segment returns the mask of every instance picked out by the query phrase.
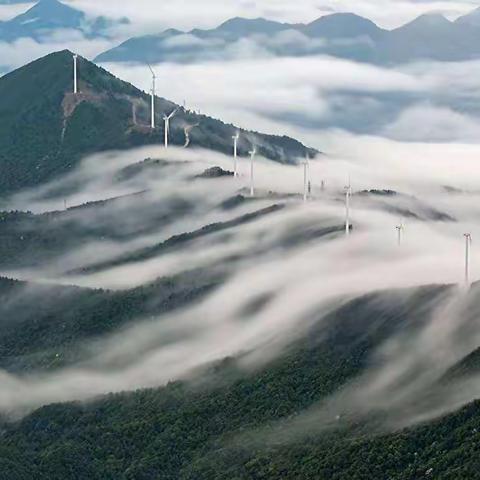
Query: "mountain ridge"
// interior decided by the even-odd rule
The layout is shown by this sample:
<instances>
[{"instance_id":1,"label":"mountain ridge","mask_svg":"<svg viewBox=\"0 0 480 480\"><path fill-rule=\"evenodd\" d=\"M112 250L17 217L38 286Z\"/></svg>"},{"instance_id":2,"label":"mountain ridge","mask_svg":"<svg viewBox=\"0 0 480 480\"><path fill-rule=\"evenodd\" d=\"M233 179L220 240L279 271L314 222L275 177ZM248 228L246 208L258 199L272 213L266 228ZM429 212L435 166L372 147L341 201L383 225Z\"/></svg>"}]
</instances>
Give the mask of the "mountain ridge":
<instances>
[{"instance_id":1,"label":"mountain ridge","mask_svg":"<svg viewBox=\"0 0 480 480\"><path fill-rule=\"evenodd\" d=\"M214 59L231 59L230 47L238 42L247 41L256 42L268 52L279 56L325 54L353 60L377 64L394 64L426 59L451 61L480 58L480 8L452 22L440 14L425 14L404 25L391 30L382 29L371 20L349 12L326 15L306 24L281 23L263 18L252 19L235 17L210 30L166 31L153 35L130 38L119 45L100 54L94 60L98 62L143 62L160 63L164 62L191 63ZM285 35L289 38L290 44L285 45Z\"/></svg>"}]
</instances>

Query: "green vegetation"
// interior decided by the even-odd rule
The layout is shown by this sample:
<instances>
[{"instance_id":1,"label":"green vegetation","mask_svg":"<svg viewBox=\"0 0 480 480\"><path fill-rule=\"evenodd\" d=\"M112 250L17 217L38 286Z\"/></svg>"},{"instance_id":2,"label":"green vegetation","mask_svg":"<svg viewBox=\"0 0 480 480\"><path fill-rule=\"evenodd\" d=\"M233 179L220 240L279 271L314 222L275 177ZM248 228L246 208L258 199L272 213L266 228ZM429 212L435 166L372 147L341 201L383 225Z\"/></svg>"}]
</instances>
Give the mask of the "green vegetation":
<instances>
[{"instance_id":1,"label":"green vegetation","mask_svg":"<svg viewBox=\"0 0 480 480\"><path fill-rule=\"evenodd\" d=\"M148 95L84 59L79 59L79 83L80 95L72 96L72 55L67 50L49 55L0 78L0 143L2 147L0 154L0 196L28 187L34 187L71 170L85 155L112 149L120 149L163 142L163 129L159 128L153 132L149 129L149 99ZM192 146L200 146L231 154L231 137L236 131L234 126L225 124L218 120L181 109L172 122L171 144L183 145L185 140L183 125L200 123L191 133ZM304 156L306 148L294 139L254 134L260 153L272 159L285 162ZM176 106L165 99L157 99L158 122L160 127L163 114L171 111ZM239 154L246 154L251 146L250 142L244 139L239 146ZM136 125L133 112L134 104L136 109Z\"/></svg>"},{"instance_id":2,"label":"green vegetation","mask_svg":"<svg viewBox=\"0 0 480 480\"><path fill-rule=\"evenodd\" d=\"M326 320L326 328L315 327L300 340L293 342L279 358L267 366L249 374L240 370L233 359L225 360L205 373L203 381L191 383L173 383L163 388L126 394L112 394L91 404L51 405L38 410L19 422L4 425L0 445L0 466L9 479L67 480L72 479L98 480L111 479L151 480L169 479L196 480L229 479L336 479L473 479L480 478L478 471L480 404L474 404L457 413L425 426L393 434L369 435L365 427L342 419L337 429L321 433L315 431L315 422L304 428L300 436L291 437L286 422L280 429L276 428L335 391L365 367L374 346L413 319L420 320L425 313L432 296L442 293L442 288L422 290L412 294L408 302L393 299L389 307L381 307L379 295L371 295L347 304Z\"/></svg>"},{"instance_id":3,"label":"green vegetation","mask_svg":"<svg viewBox=\"0 0 480 480\"><path fill-rule=\"evenodd\" d=\"M221 273L195 271L174 277L160 279L154 282L132 290L114 292L106 290L93 290L74 287L65 287L28 284L0 278L0 367L12 371L20 371L58 368L78 360L84 340L98 338L134 321L146 320L155 315L160 315L200 299L219 284L222 278Z\"/></svg>"},{"instance_id":4,"label":"green vegetation","mask_svg":"<svg viewBox=\"0 0 480 480\"><path fill-rule=\"evenodd\" d=\"M252 222L257 219L278 212L286 206L282 204L274 205L258 210L227 221L207 225L195 231L176 235L159 244L145 248L137 252L127 254L112 261L94 265L92 267L83 269L82 271L90 273L109 269L118 266L130 263L144 261L153 258L196 239L210 235Z\"/></svg>"}]
</instances>

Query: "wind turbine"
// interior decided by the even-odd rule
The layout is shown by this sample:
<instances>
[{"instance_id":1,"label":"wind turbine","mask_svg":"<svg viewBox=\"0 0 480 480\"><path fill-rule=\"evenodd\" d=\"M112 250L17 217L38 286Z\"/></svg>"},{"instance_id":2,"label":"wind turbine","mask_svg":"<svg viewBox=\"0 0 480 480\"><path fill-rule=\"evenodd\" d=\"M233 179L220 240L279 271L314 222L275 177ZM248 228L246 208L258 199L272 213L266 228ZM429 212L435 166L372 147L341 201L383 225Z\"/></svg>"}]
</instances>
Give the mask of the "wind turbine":
<instances>
[{"instance_id":1,"label":"wind turbine","mask_svg":"<svg viewBox=\"0 0 480 480\"><path fill-rule=\"evenodd\" d=\"M165 141L165 148L168 148L169 140L170 125L170 121L176 114L179 108L178 106L170 115L164 115L164 119L165 127L164 125Z\"/></svg>"},{"instance_id":2,"label":"wind turbine","mask_svg":"<svg viewBox=\"0 0 480 480\"><path fill-rule=\"evenodd\" d=\"M73 91L74 89L74 94L77 94L78 92L78 74L77 70L78 56L77 54L73 54L74 72L74 84Z\"/></svg>"},{"instance_id":3,"label":"wind turbine","mask_svg":"<svg viewBox=\"0 0 480 480\"><path fill-rule=\"evenodd\" d=\"M234 177L237 177L238 175L237 163L238 153L238 141L240 136L238 132L232 137L234 144Z\"/></svg>"},{"instance_id":4,"label":"wind turbine","mask_svg":"<svg viewBox=\"0 0 480 480\"><path fill-rule=\"evenodd\" d=\"M249 153L251 157L250 174L250 194L252 198L255 194L254 189L254 162L255 156L257 152L256 147L253 147L253 148Z\"/></svg>"},{"instance_id":5,"label":"wind turbine","mask_svg":"<svg viewBox=\"0 0 480 480\"><path fill-rule=\"evenodd\" d=\"M470 233L465 233L464 236L466 241L465 250L465 282L466 286L470 286L470 249L472 242L472 237Z\"/></svg>"},{"instance_id":6,"label":"wind turbine","mask_svg":"<svg viewBox=\"0 0 480 480\"><path fill-rule=\"evenodd\" d=\"M402 242L402 234L404 230L404 226L403 223L400 223L399 225L395 227L397 231L397 238L398 246L400 246Z\"/></svg>"},{"instance_id":7,"label":"wind turbine","mask_svg":"<svg viewBox=\"0 0 480 480\"><path fill-rule=\"evenodd\" d=\"M155 120L155 107L156 85L156 75L149 63L148 66L151 72L152 76L151 100L151 129L155 129L156 125Z\"/></svg>"},{"instance_id":8,"label":"wind turbine","mask_svg":"<svg viewBox=\"0 0 480 480\"><path fill-rule=\"evenodd\" d=\"M347 186L345 186L345 204L346 212L345 210L346 215L345 220L345 230L346 236L349 236L350 232L350 199L352 194L352 190L350 178L349 177L349 182Z\"/></svg>"},{"instance_id":9,"label":"wind turbine","mask_svg":"<svg viewBox=\"0 0 480 480\"><path fill-rule=\"evenodd\" d=\"M308 151L306 154L305 161L303 162L304 168L304 191L303 198L304 202L307 202L308 198L309 191L308 182L308 176L309 158Z\"/></svg>"}]
</instances>

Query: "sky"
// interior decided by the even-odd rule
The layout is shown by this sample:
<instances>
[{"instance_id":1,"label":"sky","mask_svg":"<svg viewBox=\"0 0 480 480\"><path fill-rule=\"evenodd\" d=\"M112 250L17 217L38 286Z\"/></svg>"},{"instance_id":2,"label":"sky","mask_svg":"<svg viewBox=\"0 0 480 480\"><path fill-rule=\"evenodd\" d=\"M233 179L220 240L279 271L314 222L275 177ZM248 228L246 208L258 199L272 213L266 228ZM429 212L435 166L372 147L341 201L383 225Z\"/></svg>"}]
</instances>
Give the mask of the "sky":
<instances>
[{"instance_id":1,"label":"sky","mask_svg":"<svg viewBox=\"0 0 480 480\"><path fill-rule=\"evenodd\" d=\"M92 13L129 16L135 23L144 25L147 29L155 31L171 27L185 29L200 27L213 27L227 19L236 16L241 16L250 18L263 17L284 22L309 22L323 15L335 12L352 12L369 18L385 28L393 28L409 21L422 13L435 11L444 13L453 17L458 16L478 6L478 2L463 0L430 1L426 0L303 0L299 3L288 0L207 0L203 1L191 0L170 0L166 1L148 0L137 0L133 2L118 2L111 0L98 1L94 0L74 0L73 3Z\"/></svg>"},{"instance_id":2,"label":"sky","mask_svg":"<svg viewBox=\"0 0 480 480\"><path fill-rule=\"evenodd\" d=\"M188 30L195 28L211 28L232 17L239 16L250 18L263 17L284 22L309 22L323 15L336 12L352 12L370 19L385 28L395 28L426 12L440 12L452 18L459 16L479 6L479 2L471 0L304 0L300 2L292 2L288 0L207 0L203 1L193 0L170 0L166 1L148 0L137 0L133 2L118 2L114 0L70 0L70 4L93 15L103 15L115 17L127 17L131 19L136 34L161 31L166 28L178 28ZM18 5L5 5L0 7L0 19L7 19L23 11L34 3L30 2Z\"/></svg>"}]
</instances>

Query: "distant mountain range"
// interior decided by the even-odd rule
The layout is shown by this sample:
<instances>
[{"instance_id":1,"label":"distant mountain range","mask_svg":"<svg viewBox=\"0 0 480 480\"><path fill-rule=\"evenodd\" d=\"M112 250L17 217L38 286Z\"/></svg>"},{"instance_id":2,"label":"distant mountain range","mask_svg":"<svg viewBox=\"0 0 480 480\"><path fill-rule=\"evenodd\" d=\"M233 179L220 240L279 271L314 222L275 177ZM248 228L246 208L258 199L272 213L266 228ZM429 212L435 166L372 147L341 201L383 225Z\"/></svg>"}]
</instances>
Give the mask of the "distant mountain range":
<instances>
[{"instance_id":1,"label":"distant mountain range","mask_svg":"<svg viewBox=\"0 0 480 480\"><path fill-rule=\"evenodd\" d=\"M177 105L158 97L156 108L158 129L150 129L150 96L84 59L79 58L79 95L73 95L73 61L71 52L63 51L47 56L0 78L0 141L2 148L0 155L0 195L20 189L37 185L71 169L83 156L100 151L163 143L163 115L172 111ZM189 133L191 146L203 147L230 154L232 150L232 137L239 129L215 119L182 108L172 120L170 138L172 145L185 145L185 127L196 125ZM273 160L288 163L304 157L306 148L299 142L290 138L259 134L240 130L239 154L245 156L255 143L260 154ZM317 151L311 150L312 155Z\"/></svg>"},{"instance_id":2,"label":"distant mountain range","mask_svg":"<svg viewBox=\"0 0 480 480\"><path fill-rule=\"evenodd\" d=\"M339 13L322 17L309 24L294 24L280 23L260 18L256 19L234 18L211 30L194 30L187 32L170 29L159 34L136 37L128 40L120 45L99 55L95 60L99 62L131 62L150 63L173 62L184 63L262 55L295 56L322 54L377 64L395 64L427 59L442 61L456 61L480 58L480 8L452 22L439 14L426 14L399 28L392 30L382 29L371 21L351 13Z\"/></svg>"},{"instance_id":3,"label":"distant mountain range","mask_svg":"<svg viewBox=\"0 0 480 480\"><path fill-rule=\"evenodd\" d=\"M114 20L104 17L90 18L83 12L61 2L57 0L41 0L27 11L8 21L0 22L0 41L11 42L21 38L31 38L37 41L41 42L60 30L73 30L79 32L87 38L105 37L109 36L108 30L114 26L129 23L129 19ZM19 3L17 2L6 2L9 3Z\"/></svg>"}]
</instances>

